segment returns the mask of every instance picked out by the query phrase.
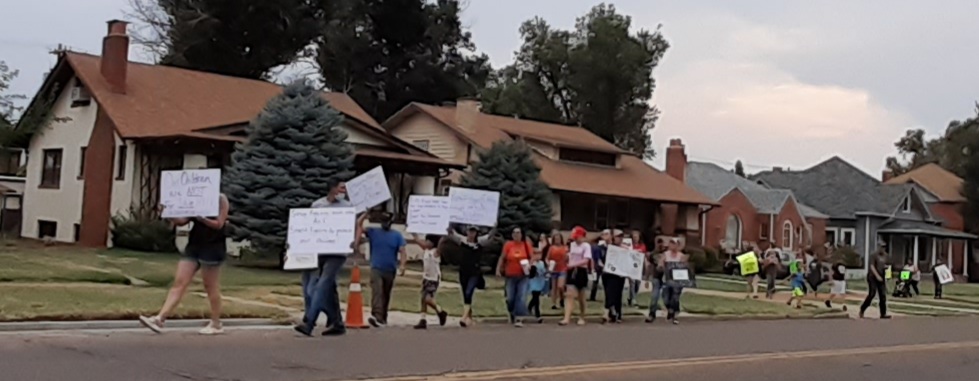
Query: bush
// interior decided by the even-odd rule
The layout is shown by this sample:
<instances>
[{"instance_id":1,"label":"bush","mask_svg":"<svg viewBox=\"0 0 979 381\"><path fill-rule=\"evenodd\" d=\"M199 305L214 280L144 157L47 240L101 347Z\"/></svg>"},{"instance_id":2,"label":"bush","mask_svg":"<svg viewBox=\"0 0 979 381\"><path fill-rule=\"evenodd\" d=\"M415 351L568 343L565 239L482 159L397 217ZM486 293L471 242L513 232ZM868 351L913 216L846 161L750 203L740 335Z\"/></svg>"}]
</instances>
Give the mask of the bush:
<instances>
[{"instance_id":1,"label":"bush","mask_svg":"<svg viewBox=\"0 0 979 381\"><path fill-rule=\"evenodd\" d=\"M126 215L117 215L111 218L112 226L111 230L112 236L112 242L114 247L146 252L177 252L174 228L167 222L160 219L151 211L133 209Z\"/></svg>"},{"instance_id":2,"label":"bush","mask_svg":"<svg viewBox=\"0 0 979 381\"><path fill-rule=\"evenodd\" d=\"M689 257L689 262L693 269L695 273L702 273L708 268L707 265L708 263L707 254L704 248L698 247L688 247L683 250Z\"/></svg>"},{"instance_id":3,"label":"bush","mask_svg":"<svg viewBox=\"0 0 979 381\"><path fill-rule=\"evenodd\" d=\"M723 261L721 260L719 251L716 248L708 247L704 249L706 260L705 267L699 271L703 272L714 273L719 273L723 272Z\"/></svg>"},{"instance_id":4,"label":"bush","mask_svg":"<svg viewBox=\"0 0 979 381\"><path fill-rule=\"evenodd\" d=\"M834 250L831 257L834 263L842 262L846 267L851 269L863 267L863 260L859 254L851 247L845 246L847 247L841 247Z\"/></svg>"}]
</instances>

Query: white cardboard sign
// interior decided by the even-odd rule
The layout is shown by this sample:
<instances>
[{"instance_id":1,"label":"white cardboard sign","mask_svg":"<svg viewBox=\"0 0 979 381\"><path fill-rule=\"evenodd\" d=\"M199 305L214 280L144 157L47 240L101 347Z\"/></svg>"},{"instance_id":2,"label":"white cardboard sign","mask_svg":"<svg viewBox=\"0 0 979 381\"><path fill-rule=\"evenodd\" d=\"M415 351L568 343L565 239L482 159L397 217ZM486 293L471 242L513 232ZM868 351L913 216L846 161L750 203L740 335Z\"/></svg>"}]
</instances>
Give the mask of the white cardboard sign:
<instances>
[{"instance_id":1,"label":"white cardboard sign","mask_svg":"<svg viewBox=\"0 0 979 381\"><path fill-rule=\"evenodd\" d=\"M641 280L642 276L644 260L643 254L638 252L621 247L615 246L608 246L608 250L606 256L604 271L605 272L635 280Z\"/></svg>"},{"instance_id":2,"label":"white cardboard sign","mask_svg":"<svg viewBox=\"0 0 979 381\"><path fill-rule=\"evenodd\" d=\"M387 201L392 198L388 182L381 166L379 166L351 180L346 183L348 193L351 203L353 203L358 213Z\"/></svg>"},{"instance_id":3,"label":"white cardboard sign","mask_svg":"<svg viewBox=\"0 0 979 381\"><path fill-rule=\"evenodd\" d=\"M491 227L496 225L498 219L499 209L499 192L478 190L465 188L451 187L449 193L451 213L450 218L450 222L481 226L487 226Z\"/></svg>"},{"instance_id":4,"label":"white cardboard sign","mask_svg":"<svg viewBox=\"0 0 979 381\"><path fill-rule=\"evenodd\" d=\"M201 169L199 170L183 170L161 171L160 184L160 203L164 208L162 212L162 217L167 218L201 217L215 217L219 215L220 204L221 169Z\"/></svg>"},{"instance_id":5,"label":"white cardboard sign","mask_svg":"<svg viewBox=\"0 0 979 381\"><path fill-rule=\"evenodd\" d=\"M934 271L938 277L940 283L944 285L950 283L954 282L954 278L950 270L947 265L940 265L935 267Z\"/></svg>"},{"instance_id":6,"label":"white cardboard sign","mask_svg":"<svg viewBox=\"0 0 979 381\"><path fill-rule=\"evenodd\" d=\"M449 224L450 210L448 197L436 196L412 195L409 199L406 231L410 233L429 234L433 234L442 235L446 234Z\"/></svg>"},{"instance_id":7,"label":"white cardboard sign","mask_svg":"<svg viewBox=\"0 0 979 381\"><path fill-rule=\"evenodd\" d=\"M333 254L352 254L351 244L354 240L355 236L356 210L352 208L313 208L291 209L290 213L287 240L288 245L287 258L284 269L288 270L316 268L318 255L326 253Z\"/></svg>"}]
</instances>

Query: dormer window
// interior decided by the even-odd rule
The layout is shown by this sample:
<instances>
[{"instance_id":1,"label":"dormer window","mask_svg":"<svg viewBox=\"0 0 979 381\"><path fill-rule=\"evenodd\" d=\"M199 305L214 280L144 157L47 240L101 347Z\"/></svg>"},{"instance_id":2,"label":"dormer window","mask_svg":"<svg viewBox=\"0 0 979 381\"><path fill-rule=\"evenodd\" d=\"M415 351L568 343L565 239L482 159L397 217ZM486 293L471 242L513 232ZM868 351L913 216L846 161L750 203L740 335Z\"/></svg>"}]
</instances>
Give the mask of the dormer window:
<instances>
[{"instance_id":1,"label":"dormer window","mask_svg":"<svg viewBox=\"0 0 979 381\"><path fill-rule=\"evenodd\" d=\"M905 198L902 204L901 211L904 213L909 213L911 212L912 206L911 198L910 196Z\"/></svg>"},{"instance_id":2,"label":"dormer window","mask_svg":"<svg viewBox=\"0 0 979 381\"><path fill-rule=\"evenodd\" d=\"M71 89L71 103L70 107L74 108L77 107L84 107L90 105L91 101L91 95L88 89L82 84L80 80L75 79L73 85Z\"/></svg>"},{"instance_id":3,"label":"dormer window","mask_svg":"<svg viewBox=\"0 0 979 381\"><path fill-rule=\"evenodd\" d=\"M583 150L567 148L559 148L559 160L564 161L614 167L616 164L616 154Z\"/></svg>"}]
</instances>

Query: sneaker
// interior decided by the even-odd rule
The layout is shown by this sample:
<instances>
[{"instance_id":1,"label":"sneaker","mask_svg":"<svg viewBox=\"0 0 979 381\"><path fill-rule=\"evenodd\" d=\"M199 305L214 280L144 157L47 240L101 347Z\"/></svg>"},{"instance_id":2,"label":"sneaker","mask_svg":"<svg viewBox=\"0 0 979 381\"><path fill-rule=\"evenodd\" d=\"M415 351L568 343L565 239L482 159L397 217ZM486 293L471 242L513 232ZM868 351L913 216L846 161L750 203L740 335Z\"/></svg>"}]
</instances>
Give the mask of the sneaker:
<instances>
[{"instance_id":1,"label":"sneaker","mask_svg":"<svg viewBox=\"0 0 979 381\"><path fill-rule=\"evenodd\" d=\"M537 320L537 324L543 324L544 322L544 318L542 317L538 317Z\"/></svg>"},{"instance_id":2,"label":"sneaker","mask_svg":"<svg viewBox=\"0 0 979 381\"><path fill-rule=\"evenodd\" d=\"M825 304L827 308L832 308L832 305L830 301L828 300L824 302L826 303Z\"/></svg>"},{"instance_id":3,"label":"sneaker","mask_svg":"<svg viewBox=\"0 0 979 381\"><path fill-rule=\"evenodd\" d=\"M655 320L655 316L651 315L645 318L645 322L648 323L653 323Z\"/></svg>"},{"instance_id":4,"label":"sneaker","mask_svg":"<svg viewBox=\"0 0 979 381\"><path fill-rule=\"evenodd\" d=\"M425 319L421 319L413 328L415 329L422 330L427 329L427 320Z\"/></svg>"},{"instance_id":5,"label":"sneaker","mask_svg":"<svg viewBox=\"0 0 979 381\"><path fill-rule=\"evenodd\" d=\"M311 337L312 335L312 327L309 326L305 324L298 324L293 327L295 331L306 336Z\"/></svg>"},{"instance_id":6,"label":"sneaker","mask_svg":"<svg viewBox=\"0 0 979 381\"><path fill-rule=\"evenodd\" d=\"M846 312L848 308L846 307L848 306L844 305L842 307L842 311Z\"/></svg>"},{"instance_id":7,"label":"sneaker","mask_svg":"<svg viewBox=\"0 0 979 381\"><path fill-rule=\"evenodd\" d=\"M577 325L580 326L585 326L586 324L586 323L585 319L581 318L579 318L577 322Z\"/></svg>"},{"instance_id":8,"label":"sneaker","mask_svg":"<svg viewBox=\"0 0 979 381\"><path fill-rule=\"evenodd\" d=\"M145 327L156 333L162 333L164 323L158 316L148 317L140 316L139 319L140 323Z\"/></svg>"},{"instance_id":9,"label":"sneaker","mask_svg":"<svg viewBox=\"0 0 979 381\"><path fill-rule=\"evenodd\" d=\"M522 328L524 325L522 320L516 320L513 324L514 327L518 328Z\"/></svg>"},{"instance_id":10,"label":"sneaker","mask_svg":"<svg viewBox=\"0 0 979 381\"><path fill-rule=\"evenodd\" d=\"M559 324L557 325L562 326L566 326L570 324L570 321L567 320L563 320L557 323Z\"/></svg>"},{"instance_id":11,"label":"sneaker","mask_svg":"<svg viewBox=\"0 0 979 381\"><path fill-rule=\"evenodd\" d=\"M368 322L372 327L376 328L380 328L382 325L382 324L379 320L372 316L368 318Z\"/></svg>"},{"instance_id":12,"label":"sneaker","mask_svg":"<svg viewBox=\"0 0 979 381\"><path fill-rule=\"evenodd\" d=\"M671 321L673 325L679 325L679 321L676 319L674 319Z\"/></svg>"},{"instance_id":13,"label":"sneaker","mask_svg":"<svg viewBox=\"0 0 979 381\"><path fill-rule=\"evenodd\" d=\"M439 320L440 326L445 326L447 322L448 318L448 313L443 310L437 313L437 315Z\"/></svg>"},{"instance_id":14,"label":"sneaker","mask_svg":"<svg viewBox=\"0 0 979 381\"><path fill-rule=\"evenodd\" d=\"M323 331L321 335L324 336L340 336L345 335L346 331L345 327L341 326L339 327L333 326L332 326Z\"/></svg>"},{"instance_id":15,"label":"sneaker","mask_svg":"<svg viewBox=\"0 0 979 381\"><path fill-rule=\"evenodd\" d=\"M204 335L219 335L224 333L223 327L220 323L216 325L212 322L209 322L207 326L199 330L199 334Z\"/></svg>"},{"instance_id":16,"label":"sneaker","mask_svg":"<svg viewBox=\"0 0 979 381\"><path fill-rule=\"evenodd\" d=\"M893 318L889 315L883 315L885 316L881 316L880 319L885 320L887 320Z\"/></svg>"}]
</instances>

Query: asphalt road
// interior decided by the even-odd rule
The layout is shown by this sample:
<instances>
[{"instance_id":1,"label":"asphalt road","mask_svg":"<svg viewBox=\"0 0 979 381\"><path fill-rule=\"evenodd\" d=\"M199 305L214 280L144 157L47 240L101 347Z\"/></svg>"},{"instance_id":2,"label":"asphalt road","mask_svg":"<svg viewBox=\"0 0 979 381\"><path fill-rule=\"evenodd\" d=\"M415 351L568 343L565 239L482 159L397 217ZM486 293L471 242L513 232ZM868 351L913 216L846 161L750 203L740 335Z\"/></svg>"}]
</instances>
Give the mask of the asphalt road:
<instances>
[{"instance_id":1,"label":"asphalt road","mask_svg":"<svg viewBox=\"0 0 979 381\"><path fill-rule=\"evenodd\" d=\"M632 323L610 327L595 325L565 328L548 325L517 329L505 326L483 326L469 330L454 328L422 330L394 329L353 332L341 338L301 338L286 330L240 330L218 337L201 337L187 331L157 335L140 331L100 333L0 334L0 380L156 380L326 381L374 378L406 380L646 380L669 375L672 380L803 380L882 379L892 381L929 379L974 379L979 370L979 318L907 318L888 321L866 320L806 320L699 322L675 326Z\"/></svg>"}]
</instances>

